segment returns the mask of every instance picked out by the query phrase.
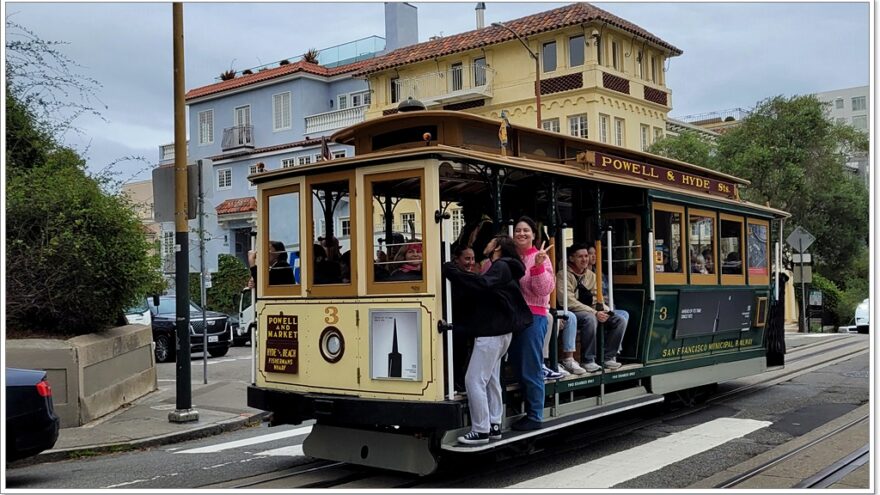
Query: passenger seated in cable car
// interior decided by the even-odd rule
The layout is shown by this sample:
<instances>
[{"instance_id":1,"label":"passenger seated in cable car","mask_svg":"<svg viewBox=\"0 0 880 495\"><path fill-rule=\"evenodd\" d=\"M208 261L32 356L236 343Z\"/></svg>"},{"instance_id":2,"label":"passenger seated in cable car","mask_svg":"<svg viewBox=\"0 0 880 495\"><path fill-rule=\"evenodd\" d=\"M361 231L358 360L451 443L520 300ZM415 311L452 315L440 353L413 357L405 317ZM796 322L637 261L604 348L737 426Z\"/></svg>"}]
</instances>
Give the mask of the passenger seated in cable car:
<instances>
[{"instance_id":1,"label":"passenger seated in cable car","mask_svg":"<svg viewBox=\"0 0 880 495\"><path fill-rule=\"evenodd\" d=\"M288 255L285 247L283 243L279 241L269 241L270 250L268 255L269 275L269 285L291 285L295 283L294 270L288 262ZM256 284L258 273L256 265L257 250L252 250L248 252L248 262L254 287Z\"/></svg>"},{"instance_id":2,"label":"passenger seated in cable car","mask_svg":"<svg viewBox=\"0 0 880 495\"><path fill-rule=\"evenodd\" d=\"M403 281L422 280L422 245L419 243L411 243L399 252L398 258L403 264L392 273L387 281Z\"/></svg>"},{"instance_id":3,"label":"passenger seated in cable car","mask_svg":"<svg viewBox=\"0 0 880 495\"><path fill-rule=\"evenodd\" d=\"M710 273L707 269L705 265L705 259L702 255L698 255L693 258L693 262L691 268L692 273L699 274L708 274Z\"/></svg>"},{"instance_id":4,"label":"passenger seated in cable car","mask_svg":"<svg viewBox=\"0 0 880 495\"><path fill-rule=\"evenodd\" d=\"M610 308L613 314L623 319L624 321L623 328L626 329L629 319L629 313L625 310L612 307L606 303L606 306ZM596 274L596 262L597 264L596 250L593 243L589 246L588 250L590 258L589 270ZM609 294L609 284L607 275L603 271L601 282L602 290L607 302ZM596 287L592 287L594 302L596 298Z\"/></svg>"},{"instance_id":5,"label":"passenger seated in cable car","mask_svg":"<svg viewBox=\"0 0 880 495\"><path fill-rule=\"evenodd\" d=\"M563 294L561 288L557 286L557 304L561 303L566 296L569 308L576 316L581 336L582 367L588 372L600 371L600 365L596 363L596 333L599 323L604 323L605 335L605 348L603 358L604 368L611 370L618 369L621 365L616 359L626 326L626 320L612 312L608 306L603 304L597 311L595 294L596 286L596 274L587 268L595 258L590 254L590 248L583 244L574 244L569 251L569 264L556 276L559 282L563 276L568 277L568 292Z\"/></svg>"},{"instance_id":6,"label":"passenger seated in cable car","mask_svg":"<svg viewBox=\"0 0 880 495\"><path fill-rule=\"evenodd\" d=\"M715 269L712 250L710 249L704 249L701 254L704 260L704 266L708 274L715 274Z\"/></svg>"},{"instance_id":7,"label":"passenger seated in cable car","mask_svg":"<svg viewBox=\"0 0 880 495\"><path fill-rule=\"evenodd\" d=\"M322 245L317 243L313 245L313 267L315 272L314 279L314 284L333 284L342 282L342 277L339 263L329 260Z\"/></svg>"}]
</instances>

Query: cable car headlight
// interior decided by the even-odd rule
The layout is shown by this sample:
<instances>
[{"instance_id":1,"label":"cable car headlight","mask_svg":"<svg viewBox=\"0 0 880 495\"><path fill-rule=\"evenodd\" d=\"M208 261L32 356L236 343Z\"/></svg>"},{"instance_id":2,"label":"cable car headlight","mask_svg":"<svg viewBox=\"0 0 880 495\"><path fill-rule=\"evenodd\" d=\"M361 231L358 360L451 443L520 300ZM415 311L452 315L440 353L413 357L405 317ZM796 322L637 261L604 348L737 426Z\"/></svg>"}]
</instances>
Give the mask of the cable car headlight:
<instances>
[{"instance_id":1,"label":"cable car headlight","mask_svg":"<svg viewBox=\"0 0 880 495\"><path fill-rule=\"evenodd\" d=\"M339 329L331 326L324 329L319 338L319 348L322 356L328 363L334 363L340 360L344 353L345 347L344 337Z\"/></svg>"}]
</instances>

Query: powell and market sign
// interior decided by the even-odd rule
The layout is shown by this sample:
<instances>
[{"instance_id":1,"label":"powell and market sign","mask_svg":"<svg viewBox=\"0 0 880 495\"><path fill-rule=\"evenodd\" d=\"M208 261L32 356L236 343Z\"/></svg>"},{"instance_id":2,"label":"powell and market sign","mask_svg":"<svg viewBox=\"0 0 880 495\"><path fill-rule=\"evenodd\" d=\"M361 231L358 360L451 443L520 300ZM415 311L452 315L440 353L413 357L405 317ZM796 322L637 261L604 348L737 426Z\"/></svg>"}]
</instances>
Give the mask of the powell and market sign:
<instances>
[{"instance_id":1,"label":"powell and market sign","mask_svg":"<svg viewBox=\"0 0 880 495\"><path fill-rule=\"evenodd\" d=\"M730 182L711 179L688 173L649 164L638 162L596 152L577 153L578 162L588 164L591 169L632 178L639 178L654 183L667 185L691 190L704 192L733 199L738 199L738 193L736 185Z\"/></svg>"}]
</instances>

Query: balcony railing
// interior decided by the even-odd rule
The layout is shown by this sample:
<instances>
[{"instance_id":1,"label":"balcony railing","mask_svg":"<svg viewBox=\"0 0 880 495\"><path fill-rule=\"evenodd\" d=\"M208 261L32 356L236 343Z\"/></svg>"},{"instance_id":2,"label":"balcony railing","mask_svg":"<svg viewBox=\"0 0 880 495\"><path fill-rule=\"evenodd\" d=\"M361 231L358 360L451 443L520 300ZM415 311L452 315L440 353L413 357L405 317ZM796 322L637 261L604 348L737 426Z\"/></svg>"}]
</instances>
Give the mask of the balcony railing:
<instances>
[{"instance_id":1,"label":"balcony railing","mask_svg":"<svg viewBox=\"0 0 880 495\"><path fill-rule=\"evenodd\" d=\"M224 129L222 144L222 151L227 151L242 148L253 148L253 126L249 125L247 126L238 126Z\"/></svg>"},{"instance_id":2,"label":"balcony railing","mask_svg":"<svg viewBox=\"0 0 880 495\"><path fill-rule=\"evenodd\" d=\"M365 112L368 106L360 106L346 109L317 114L305 117L305 134L310 135L335 129L344 128L364 121Z\"/></svg>"},{"instance_id":3,"label":"balcony railing","mask_svg":"<svg viewBox=\"0 0 880 495\"><path fill-rule=\"evenodd\" d=\"M410 97L419 100L428 106L433 105L456 103L478 99L492 97L495 70L480 64L469 64L454 67L444 71L426 73L410 78L401 78L395 81L395 88L398 101L403 101Z\"/></svg>"}]
</instances>

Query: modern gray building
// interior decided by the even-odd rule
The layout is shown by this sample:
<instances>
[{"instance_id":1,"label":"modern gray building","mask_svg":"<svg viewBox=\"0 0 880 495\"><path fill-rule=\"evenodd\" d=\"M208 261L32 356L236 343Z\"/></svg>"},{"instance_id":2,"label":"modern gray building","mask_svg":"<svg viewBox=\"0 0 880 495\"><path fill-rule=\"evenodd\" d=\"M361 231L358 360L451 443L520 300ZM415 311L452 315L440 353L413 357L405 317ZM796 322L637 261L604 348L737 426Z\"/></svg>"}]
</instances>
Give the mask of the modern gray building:
<instances>
[{"instance_id":1,"label":"modern gray building","mask_svg":"<svg viewBox=\"0 0 880 495\"><path fill-rule=\"evenodd\" d=\"M821 101L829 104L827 111L829 118L839 123L848 124L867 133L870 131L869 126L870 89L868 85L856 87L815 93L816 97ZM867 153L863 153L846 157L846 168L861 177L867 186L869 182L869 157Z\"/></svg>"}]
</instances>

